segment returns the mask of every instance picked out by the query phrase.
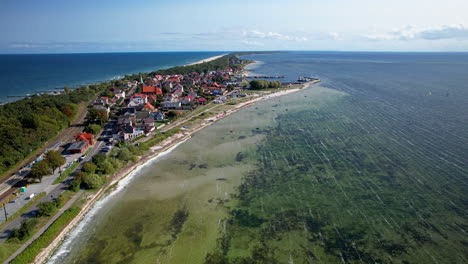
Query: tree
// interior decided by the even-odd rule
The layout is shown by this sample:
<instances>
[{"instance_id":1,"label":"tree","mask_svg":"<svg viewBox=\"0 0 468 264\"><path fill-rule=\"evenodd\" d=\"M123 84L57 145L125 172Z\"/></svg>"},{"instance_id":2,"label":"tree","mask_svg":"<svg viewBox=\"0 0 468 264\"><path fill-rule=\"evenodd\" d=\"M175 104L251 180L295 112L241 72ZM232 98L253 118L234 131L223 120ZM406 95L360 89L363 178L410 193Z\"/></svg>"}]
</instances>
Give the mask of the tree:
<instances>
[{"instance_id":1,"label":"tree","mask_svg":"<svg viewBox=\"0 0 468 264\"><path fill-rule=\"evenodd\" d=\"M48 202L43 202L38 205L39 209L38 214L38 216L50 216L54 215L57 209L57 205L55 201L46 201Z\"/></svg>"},{"instance_id":2,"label":"tree","mask_svg":"<svg viewBox=\"0 0 468 264\"><path fill-rule=\"evenodd\" d=\"M106 111L104 110L98 110L94 108L90 108L88 111L87 117L89 122L92 123L102 126L107 123L108 119L108 115Z\"/></svg>"},{"instance_id":3,"label":"tree","mask_svg":"<svg viewBox=\"0 0 468 264\"><path fill-rule=\"evenodd\" d=\"M177 111L174 111L172 110L167 113L167 118L172 119L176 117L177 117L178 114Z\"/></svg>"},{"instance_id":4,"label":"tree","mask_svg":"<svg viewBox=\"0 0 468 264\"><path fill-rule=\"evenodd\" d=\"M45 160L46 160L50 168L52 168L53 173L55 173L55 170L61 166L65 164L65 159L58 151L54 151L50 150L52 151L48 151L45 156Z\"/></svg>"},{"instance_id":5,"label":"tree","mask_svg":"<svg viewBox=\"0 0 468 264\"><path fill-rule=\"evenodd\" d=\"M73 118L74 114L74 112L71 107L67 106L63 106L65 107L62 107L61 112L66 115L69 119Z\"/></svg>"},{"instance_id":6,"label":"tree","mask_svg":"<svg viewBox=\"0 0 468 264\"><path fill-rule=\"evenodd\" d=\"M34 163L34 164L31 169L31 175L33 179L39 179L40 183L42 180L42 178L50 173L50 168L47 161L45 160L41 160L41 161Z\"/></svg>"},{"instance_id":7,"label":"tree","mask_svg":"<svg viewBox=\"0 0 468 264\"><path fill-rule=\"evenodd\" d=\"M85 164L84 162L82 169L84 172L91 173L95 173L95 172L97 168L97 167L94 163L90 162L86 162Z\"/></svg>"},{"instance_id":8,"label":"tree","mask_svg":"<svg viewBox=\"0 0 468 264\"><path fill-rule=\"evenodd\" d=\"M103 162L107 159L107 156L103 153L99 153L95 155L92 158L93 163L97 166L100 167Z\"/></svg>"},{"instance_id":9,"label":"tree","mask_svg":"<svg viewBox=\"0 0 468 264\"><path fill-rule=\"evenodd\" d=\"M250 85L252 89L263 89L268 88L269 84L270 83L266 80L252 80L254 81L250 81Z\"/></svg>"},{"instance_id":10,"label":"tree","mask_svg":"<svg viewBox=\"0 0 468 264\"><path fill-rule=\"evenodd\" d=\"M91 189L95 189L99 188L105 183L105 179L101 176L93 173L89 173L84 176L82 180L82 184L83 184L85 188Z\"/></svg>"},{"instance_id":11,"label":"tree","mask_svg":"<svg viewBox=\"0 0 468 264\"><path fill-rule=\"evenodd\" d=\"M13 229L11 234L10 238L16 238L20 240L23 240L27 238L31 235L31 233L36 225L38 221L36 218L33 218L29 220L24 220L21 225L20 228L16 229Z\"/></svg>"},{"instance_id":12,"label":"tree","mask_svg":"<svg viewBox=\"0 0 468 264\"><path fill-rule=\"evenodd\" d=\"M91 133L96 136L97 135L101 132L102 128L100 125L94 124L89 124L86 129L86 132Z\"/></svg>"}]
</instances>

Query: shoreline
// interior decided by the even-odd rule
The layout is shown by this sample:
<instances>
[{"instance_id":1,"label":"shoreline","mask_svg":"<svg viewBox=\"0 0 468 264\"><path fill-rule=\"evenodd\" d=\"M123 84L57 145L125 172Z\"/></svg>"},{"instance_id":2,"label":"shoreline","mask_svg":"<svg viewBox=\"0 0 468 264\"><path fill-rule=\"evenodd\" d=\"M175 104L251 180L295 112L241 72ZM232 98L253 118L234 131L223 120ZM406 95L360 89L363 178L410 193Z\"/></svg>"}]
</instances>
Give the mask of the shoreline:
<instances>
[{"instance_id":1,"label":"shoreline","mask_svg":"<svg viewBox=\"0 0 468 264\"><path fill-rule=\"evenodd\" d=\"M297 92L303 89L309 88L313 84L320 82L320 80L316 80L299 85L300 87L275 92L257 97L245 102L240 103L236 105L231 109L227 110L224 114L210 118L204 119L204 122L193 128L188 131L184 130L166 139L150 148L151 152L143 156L136 162L116 173L107 184L90 197L88 201L84 204L79 213L59 234L51 243L48 247L44 248L40 254L38 255L33 263L45 263L60 245L65 238L83 219L98 201L115 188L118 183L136 170L145 165L153 159L158 157L165 152L189 139L193 134L214 123L244 108L266 100Z\"/></svg>"},{"instance_id":2,"label":"shoreline","mask_svg":"<svg viewBox=\"0 0 468 264\"><path fill-rule=\"evenodd\" d=\"M183 66L190 66L199 64L212 61L222 57L229 54L230 53L225 53L227 54L223 54L207 58L196 62L185 65Z\"/></svg>"}]
</instances>

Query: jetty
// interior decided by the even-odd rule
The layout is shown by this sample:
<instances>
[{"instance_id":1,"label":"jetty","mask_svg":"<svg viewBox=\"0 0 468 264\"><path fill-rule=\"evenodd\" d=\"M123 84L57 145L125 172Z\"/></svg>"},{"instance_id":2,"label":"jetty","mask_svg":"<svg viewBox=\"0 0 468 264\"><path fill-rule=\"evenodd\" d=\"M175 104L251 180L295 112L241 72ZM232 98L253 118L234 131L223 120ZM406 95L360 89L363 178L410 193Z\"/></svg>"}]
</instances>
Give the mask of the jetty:
<instances>
[{"instance_id":1,"label":"jetty","mask_svg":"<svg viewBox=\"0 0 468 264\"><path fill-rule=\"evenodd\" d=\"M276 79L285 78L285 76L247 76L247 78L262 79Z\"/></svg>"}]
</instances>

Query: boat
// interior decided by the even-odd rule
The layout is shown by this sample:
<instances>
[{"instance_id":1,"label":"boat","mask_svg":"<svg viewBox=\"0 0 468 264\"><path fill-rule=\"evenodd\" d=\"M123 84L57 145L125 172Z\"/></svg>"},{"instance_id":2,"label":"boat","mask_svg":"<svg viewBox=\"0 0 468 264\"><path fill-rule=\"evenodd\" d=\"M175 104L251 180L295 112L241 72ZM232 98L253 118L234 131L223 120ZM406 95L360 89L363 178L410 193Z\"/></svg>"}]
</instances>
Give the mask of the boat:
<instances>
[{"instance_id":1,"label":"boat","mask_svg":"<svg viewBox=\"0 0 468 264\"><path fill-rule=\"evenodd\" d=\"M316 78L306 77L302 76L300 77L299 77L297 81L300 82L308 82L312 81L317 80Z\"/></svg>"}]
</instances>

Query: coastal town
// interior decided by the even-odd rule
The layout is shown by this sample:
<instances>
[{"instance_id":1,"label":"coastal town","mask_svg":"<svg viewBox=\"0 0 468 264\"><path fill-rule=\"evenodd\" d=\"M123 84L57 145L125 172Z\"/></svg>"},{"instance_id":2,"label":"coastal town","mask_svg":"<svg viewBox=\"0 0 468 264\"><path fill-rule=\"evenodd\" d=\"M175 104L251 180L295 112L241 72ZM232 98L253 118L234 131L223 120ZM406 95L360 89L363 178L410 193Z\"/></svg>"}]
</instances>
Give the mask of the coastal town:
<instances>
[{"instance_id":1,"label":"coastal town","mask_svg":"<svg viewBox=\"0 0 468 264\"><path fill-rule=\"evenodd\" d=\"M23 246L16 248L6 260L11 261L34 246L41 234L39 230L34 236L22 235L22 232L34 233L34 227L27 230L27 225L37 217L47 215L44 204L56 207L47 223L43 223L42 233L77 203L80 197L89 197L80 210L76 211L72 218L79 219L101 194L135 167L187 137L192 133L241 108L268 98L274 94L278 95L294 91L318 80L311 80L307 83L293 84L282 84L278 81L256 81L266 85L263 91L249 91L253 87L245 75L244 66L250 62L234 58L225 68L214 70L196 71L174 74L143 74L133 75L134 79L114 82L99 93L87 106L74 126L70 126L63 137L49 146L31 162L23 166L7 180L0 183L0 198L3 206L4 216L1 220L0 242L16 241ZM47 170L38 175L38 167L50 161L51 153L58 153L62 156L56 170ZM280 92L279 87L289 88ZM48 257L43 254L38 257ZM91 191L92 195L86 193Z\"/></svg>"}]
</instances>

